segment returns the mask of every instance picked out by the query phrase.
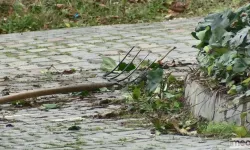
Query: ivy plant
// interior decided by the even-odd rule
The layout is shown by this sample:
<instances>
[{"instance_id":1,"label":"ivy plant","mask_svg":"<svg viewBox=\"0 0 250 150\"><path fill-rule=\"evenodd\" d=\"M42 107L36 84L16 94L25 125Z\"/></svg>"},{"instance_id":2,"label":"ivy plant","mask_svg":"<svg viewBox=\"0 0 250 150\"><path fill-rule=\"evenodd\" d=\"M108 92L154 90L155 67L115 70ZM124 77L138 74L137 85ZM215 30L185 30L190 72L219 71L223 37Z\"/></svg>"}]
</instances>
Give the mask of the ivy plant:
<instances>
[{"instance_id":1,"label":"ivy plant","mask_svg":"<svg viewBox=\"0 0 250 150\"><path fill-rule=\"evenodd\" d=\"M228 94L232 95L249 93L250 85L250 80L250 27L250 4L242 7L235 11L229 9L223 12L211 14L205 17L203 21L201 21L192 33L193 37L201 42L195 46L199 51L197 58L198 63L201 70L205 75L205 76L209 77L221 85L224 85L228 87Z\"/></svg>"}]
</instances>

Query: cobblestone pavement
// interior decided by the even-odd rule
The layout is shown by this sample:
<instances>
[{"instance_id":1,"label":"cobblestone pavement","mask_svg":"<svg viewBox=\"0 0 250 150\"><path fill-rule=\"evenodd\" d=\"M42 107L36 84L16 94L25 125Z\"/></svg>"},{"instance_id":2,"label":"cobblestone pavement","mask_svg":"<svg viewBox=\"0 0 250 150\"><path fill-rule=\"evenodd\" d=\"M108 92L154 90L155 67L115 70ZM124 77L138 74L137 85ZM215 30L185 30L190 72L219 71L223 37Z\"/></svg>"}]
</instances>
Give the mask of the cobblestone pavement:
<instances>
[{"instance_id":1,"label":"cobblestone pavement","mask_svg":"<svg viewBox=\"0 0 250 150\"><path fill-rule=\"evenodd\" d=\"M153 52L149 59L154 59L167 53L174 45L178 48L169 54L168 60L177 60L183 62L195 62L195 56L197 51L190 47L198 42L189 35L198 21L197 17L192 19L179 19L167 22L147 24L121 25L66 29L12 34L4 35L0 35L0 90L12 93L41 88L45 88L80 83L103 82L103 78L99 77L103 74L100 70L101 58L102 55L111 57L118 61L133 45L144 50L139 57L144 57L148 49ZM134 150L145 149L193 149L227 149L229 142L221 140L206 140L196 137L191 137L171 135L155 135L150 133L149 126L141 119L132 118L128 119L98 119L92 116L104 113L118 108L118 105L110 105L103 107L93 105L93 100L101 100L111 96L107 94L99 95L95 95L96 99L81 100L79 99L65 98L65 95L49 96L35 99L44 103L48 103L52 101L61 101L64 97L65 103L60 109L52 109L48 111L41 110L40 107L21 109L14 109L8 104L1 105L2 113L5 119L0 119L0 149L101 149L130 149ZM57 72L72 68L78 69L76 73L69 75L53 75L41 72L52 65L56 68ZM173 74L180 75L184 75L187 68L183 67L178 67ZM77 125L82 128L78 131L70 131L67 129L73 125ZM119 91L115 91L112 95L119 95Z\"/></svg>"}]
</instances>

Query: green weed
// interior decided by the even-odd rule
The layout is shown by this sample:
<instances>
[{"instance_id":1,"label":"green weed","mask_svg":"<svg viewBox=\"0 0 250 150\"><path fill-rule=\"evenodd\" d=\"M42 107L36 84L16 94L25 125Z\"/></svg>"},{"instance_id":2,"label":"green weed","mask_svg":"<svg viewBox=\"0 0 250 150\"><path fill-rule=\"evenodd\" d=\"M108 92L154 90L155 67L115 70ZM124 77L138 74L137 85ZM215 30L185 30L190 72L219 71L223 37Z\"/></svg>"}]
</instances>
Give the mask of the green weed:
<instances>
[{"instance_id":1,"label":"green weed","mask_svg":"<svg viewBox=\"0 0 250 150\"><path fill-rule=\"evenodd\" d=\"M194 16L206 15L210 13L219 12L229 8L236 8L242 6L247 3L248 3L248 0L231 0L233 1L225 0L194 0L190 2L190 4L189 9L188 9L186 14L183 15Z\"/></svg>"},{"instance_id":2,"label":"green weed","mask_svg":"<svg viewBox=\"0 0 250 150\"><path fill-rule=\"evenodd\" d=\"M232 137L234 132L235 125L234 124L224 123L226 122L222 123L219 123L209 122L207 126L205 126L207 127L203 129L202 133L207 134L214 135L220 137Z\"/></svg>"},{"instance_id":3,"label":"green weed","mask_svg":"<svg viewBox=\"0 0 250 150\"><path fill-rule=\"evenodd\" d=\"M108 24L133 23L156 21L161 21L164 17L165 13L164 13L167 9L163 4L165 0L153 0L149 2L145 3L130 3L126 1L110 0L105 0L101 3L96 0L91 1L85 0L42 0L38 2L33 1L25 2L18 1L13 4L0 4L0 34L4 33L23 32L28 31L43 30L55 28L75 27L82 26L88 26Z\"/></svg>"}]
</instances>

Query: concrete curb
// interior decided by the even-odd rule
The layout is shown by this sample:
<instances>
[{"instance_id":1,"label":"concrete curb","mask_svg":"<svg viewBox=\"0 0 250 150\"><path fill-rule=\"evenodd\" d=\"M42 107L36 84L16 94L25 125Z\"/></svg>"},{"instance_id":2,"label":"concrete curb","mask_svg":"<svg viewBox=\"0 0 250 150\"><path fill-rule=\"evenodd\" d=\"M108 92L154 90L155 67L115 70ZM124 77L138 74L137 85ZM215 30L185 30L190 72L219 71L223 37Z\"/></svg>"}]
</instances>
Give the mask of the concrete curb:
<instances>
[{"instance_id":1,"label":"concrete curb","mask_svg":"<svg viewBox=\"0 0 250 150\"><path fill-rule=\"evenodd\" d=\"M229 123L237 123L235 124L240 125L245 121L240 118L241 113L246 111L250 109L250 105L248 103L239 105L240 106L236 108L232 107L232 100L229 99L227 95L220 93L216 91L212 91L208 88L202 85L196 81L191 79L191 75L188 75L185 81L185 96L187 104L190 105L190 108L193 115L197 117L201 116L202 117L215 122L221 122L225 121ZM250 131L250 126L245 125ZM248 120L250 119L249 114L246 119Z\"/></svg>"}]
</instances>

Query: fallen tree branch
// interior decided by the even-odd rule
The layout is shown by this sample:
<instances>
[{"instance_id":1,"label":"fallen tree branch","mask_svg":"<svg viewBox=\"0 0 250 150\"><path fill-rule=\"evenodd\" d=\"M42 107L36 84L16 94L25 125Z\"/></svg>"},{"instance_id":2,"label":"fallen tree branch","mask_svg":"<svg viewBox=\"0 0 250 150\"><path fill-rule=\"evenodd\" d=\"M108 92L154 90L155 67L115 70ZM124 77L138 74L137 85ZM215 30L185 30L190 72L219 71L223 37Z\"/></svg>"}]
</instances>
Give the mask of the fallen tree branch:
<instances>
[{"instance_id":1,"label":"fallen tree branch","mask_svg":"<svg viewBox=\"0 0 250 150\"><path fill-rule=\"evenodd\" d=\"M15 94L6 96L0 97L0 104L6 103L14 101L19 100L30 98L34 98L36 97L49 95L56 94L62 94L74 92L91 91L101 88L105 87L109 87L119 84L116 82L106 82L102 83L98 83L82 84L70 86L66 86L53 88L36 90L29 91Z\"/></svg>"}]
</instances>

